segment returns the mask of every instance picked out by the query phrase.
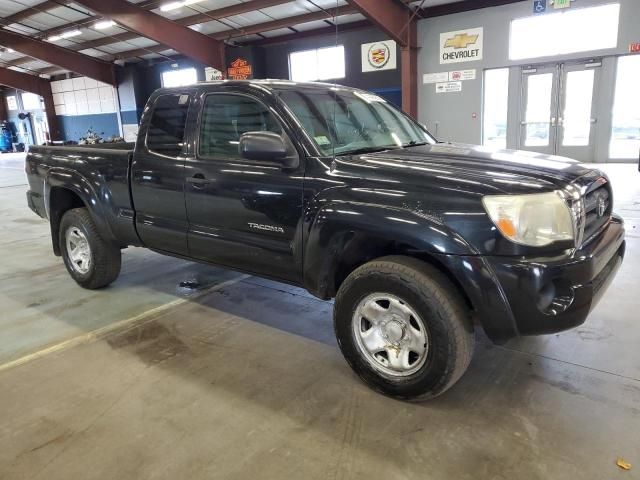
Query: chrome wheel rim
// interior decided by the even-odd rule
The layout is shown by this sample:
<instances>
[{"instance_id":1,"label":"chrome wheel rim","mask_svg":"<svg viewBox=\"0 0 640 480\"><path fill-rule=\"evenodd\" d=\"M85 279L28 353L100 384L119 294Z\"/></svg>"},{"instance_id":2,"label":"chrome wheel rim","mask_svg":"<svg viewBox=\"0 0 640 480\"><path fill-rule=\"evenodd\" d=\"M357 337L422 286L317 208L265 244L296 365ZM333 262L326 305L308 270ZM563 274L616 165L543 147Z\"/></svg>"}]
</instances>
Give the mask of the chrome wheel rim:
<instances>
[{"instance_id":1,"label":"chrome wheel rim","mask_svg":"<svg viewBox=\"0 0 640 480\"><path fill-rule=\"evenodd\" d=\"M72 226L66 230L65 234L67 255L71 266L76 273L84 274L88 273L91 267L92 259L90 247L88 240L84 233L77 227Z\"/></svg>"},{"instance_id":2,"label":"chrome wheel rim","mask_svg":"<svg viewBox=\"0 0 640 480\"><path fill-rule=\"evenodd\" d=\"M409 304L395 295L384 293L374 293L367 296L360 301L354 313L352 322L353 332L357 346L363 358L376 370L391 377L405 377L415 373L426 363L429 347L427 331L424 321Z\"/></svg>"}]
</instances>

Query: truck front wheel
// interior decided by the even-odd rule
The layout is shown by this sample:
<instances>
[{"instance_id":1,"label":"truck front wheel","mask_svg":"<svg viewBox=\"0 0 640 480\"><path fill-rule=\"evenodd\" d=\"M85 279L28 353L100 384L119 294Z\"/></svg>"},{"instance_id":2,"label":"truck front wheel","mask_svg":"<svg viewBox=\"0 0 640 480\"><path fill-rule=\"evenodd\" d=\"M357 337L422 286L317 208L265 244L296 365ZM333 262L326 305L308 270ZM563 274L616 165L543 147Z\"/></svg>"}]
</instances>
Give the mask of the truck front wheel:
<instances>
[{"instance_id":1,"label":"truck front wheel","mask_svg":"<svg viewBox=\"0 0 640 480\"><path fill-rule=\"evenodd\" d=\"M87 209L83 208L77 208L67 211L62 217L59 231L61 251L65 266L73 279L81 286L88 289L97 289L109 285L118 277L121 266L121 253L119 248L105 241L100 235Z\"/></svg>"},{"instance_id":2,"label":"truck front wheel","mask_svg":"<svg viewBox=\"0 0 640 480\"><path fill-rule=\"evenodd\" d=\"M392 256L372 261L356 269L345 280L337 293L334 310L334 326L340 349L353 370L371 387L387 395L408 400L425 400L441 394L453 385L467 369L473 353L474 335L468 307L452 282L436 268L418 260L406 257Z\"/></svg>"}]
</instances>

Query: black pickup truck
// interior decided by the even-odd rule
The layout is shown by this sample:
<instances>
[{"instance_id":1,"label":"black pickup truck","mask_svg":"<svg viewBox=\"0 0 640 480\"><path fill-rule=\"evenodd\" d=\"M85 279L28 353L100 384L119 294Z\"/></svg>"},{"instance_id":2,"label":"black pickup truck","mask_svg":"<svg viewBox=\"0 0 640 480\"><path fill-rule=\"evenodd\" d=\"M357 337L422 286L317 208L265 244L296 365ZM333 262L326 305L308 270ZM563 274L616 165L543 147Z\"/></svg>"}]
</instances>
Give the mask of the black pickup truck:
<instances>
[{"instance_id":1,"label":"black pickup truck","mask_svg":"<svg viewBox=\"0 0 640 480\"><path fill-rule=\"evenodd\" d=\"M426 399L444 392L462 376L472 356L476 323L498 344L516 336L556 332L582 324L622 262L625 248L623 220L612 213L612 188L605 174L567 159L531 153L436 142L424 128L374 94L329 84L304 84L285 81L224 81L155 91L143 112L137 143L91 147L31 147L26 160L29 208L50 221L54 254L61 255L70 274L83 288L103 288L119 276L122 248L139 245L167 255L218 265L300 286L322 299L335 298L334 329L343 354L356 373L375 389L398 398Z\"/></svg>"}]
</instances>

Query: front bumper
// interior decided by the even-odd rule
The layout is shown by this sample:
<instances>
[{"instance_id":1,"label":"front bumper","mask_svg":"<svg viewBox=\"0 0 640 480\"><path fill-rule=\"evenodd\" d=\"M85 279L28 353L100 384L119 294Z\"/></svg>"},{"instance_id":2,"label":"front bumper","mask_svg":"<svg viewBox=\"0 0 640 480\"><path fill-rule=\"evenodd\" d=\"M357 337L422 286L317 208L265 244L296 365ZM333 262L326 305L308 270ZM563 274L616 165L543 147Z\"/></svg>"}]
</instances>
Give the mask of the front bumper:
<instances>
[{"instance_id":1,"label":"front bumper","mask_svg":"<svg viewBox=\"0 0 640 480\"><path fill-rule=\"evenodd\" d=\"M516 336L554 333L574 327L583 323L610 283L621 264L625 253L624 226L622 219L615 215L605 230L581 249L553 257L465 257L447 256L446 262L467 293L483 327L490 338L499 343Z\"/></svg>"}]
</instances>

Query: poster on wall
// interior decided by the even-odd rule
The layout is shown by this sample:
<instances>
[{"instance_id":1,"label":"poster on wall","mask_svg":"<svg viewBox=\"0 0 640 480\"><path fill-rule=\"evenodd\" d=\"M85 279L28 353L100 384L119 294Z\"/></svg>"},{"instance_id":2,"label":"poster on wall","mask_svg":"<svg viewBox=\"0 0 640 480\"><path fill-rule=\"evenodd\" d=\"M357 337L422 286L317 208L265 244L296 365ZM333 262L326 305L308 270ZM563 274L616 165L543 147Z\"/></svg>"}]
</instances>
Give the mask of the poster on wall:
<instances>
[{"instance_id":1,"label":"poster on wall","mask_svg":"<svg viewBox=\"0 0 640 480\"><path fill-rule=\"evenodd\" d=\"M469 69L467 70L450 71L448 81L459 81L476 80L476 69Z\"/></svg>"},{"instance_id":2,"label":"poster on wall","mask_svg":"<svg viewBox=\"0 0 640 480\"><path fill-rule=\"evenodd\" d=\"M441 72L437 73L428 73L423 75L423 83L426 84L445 82L449 80L449 72Z\"/></svg>"},{"instance_id":3,"label":"poster on wall","mask_svg":"<svg viewBox=\"0 0 640 480\"><path fill-rule=\"evenodd\" d=\"M361 45L361 50L362 72L367 72L397 69L396 41L388 40L364 44Z\"/></svg>"},{"instance_id":4,"label":"poster on wall","mask_svg":"<svg viewBox=\"0 0 640 480\"><path fill-rule=\"evenodd\" d=\"M458 63L482 60L483 56L483 27L469 29L442 33L440 35L440 63L445 64Z\"/></svg>"},{"instance_id":5,"label":"poster on wall","mask_svg":"<svg viewBox=\"0 0 640 480\"><path fill-rule=\"evenodd\" d=\"M242 58L238 58L233 61L227 70L228 78L232 80L241 80L250 79L252 76L252 67L250 63L246 60Z\"/></svg>"},{"instance_id":6,"label":"poster on wall","mask_svg":"<svg viewBox=\"0 0 640 480\"><path fill-rule=\"evenodd\" d=\"M7 96L6 98L8 110L18 110L18 108L17 101L15 96Z\"/></svg>"},{"instance_id":7,"label":"poster on wall","mask_svg":"<svg viewBox=\"0 0 640 480\"><path fill-rule=\"evenodd\" d=\"M455 81L453 82L444 82L436 84L436 93L449 93L458 92L462 91L462 81Z\"/></svg>"},{"instance_id":8,"label":"poster on wall","mask_svg":"<svg viewBox=\"0 0 640 480\"><path fill-rule=\"evenodd\" d=\"M205 70L205 81L209 81L222 80L223 78L223 72L212 67L206 67Z\"/></svg>"}]
</instances>

